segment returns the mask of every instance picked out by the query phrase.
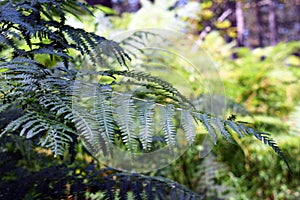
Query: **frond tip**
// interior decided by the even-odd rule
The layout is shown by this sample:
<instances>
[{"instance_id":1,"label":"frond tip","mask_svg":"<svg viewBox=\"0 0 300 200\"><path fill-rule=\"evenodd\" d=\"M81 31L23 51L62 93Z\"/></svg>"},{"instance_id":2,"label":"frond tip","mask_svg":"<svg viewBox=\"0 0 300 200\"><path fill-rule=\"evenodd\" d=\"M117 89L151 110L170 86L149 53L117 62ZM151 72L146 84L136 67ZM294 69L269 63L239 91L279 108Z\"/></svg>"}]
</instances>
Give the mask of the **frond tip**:
<instances>
[{"instance_id":1,"label":"frond tip","mask_svg":"<svg viewBox=\"0 0 300 200\"><path fill-rule=\"evenodd\" d=\"M247 132L252 134L253 135L259 140L263 142L265 144L271 147L279 156L286 164L288 168L288 169L292 174L292 170L291 168L286 157L279 147L277 143L271 138L269 133L259 132L256 131L252 128L251 127L247 127Z\"/></svg>"},{"instance_id":2,"label":"frond tip","mask_svg":"<svg viewBox=\"0 0 300 200\"><path fill-rule=\"evenodd\" d=\"M225 122L227 130L230 130L237 133L242 137L244 136L242 135L252 135L256 137L257 139L261 141L265 144L271 147L277 154L286 164L290 172L292 173L290 166L286 157L279 147L277 143L271 138L269 133L268 133L257 131L256 130L241 123L236 122L234 121L226 120Z\"/></svg>"}]
</instances>

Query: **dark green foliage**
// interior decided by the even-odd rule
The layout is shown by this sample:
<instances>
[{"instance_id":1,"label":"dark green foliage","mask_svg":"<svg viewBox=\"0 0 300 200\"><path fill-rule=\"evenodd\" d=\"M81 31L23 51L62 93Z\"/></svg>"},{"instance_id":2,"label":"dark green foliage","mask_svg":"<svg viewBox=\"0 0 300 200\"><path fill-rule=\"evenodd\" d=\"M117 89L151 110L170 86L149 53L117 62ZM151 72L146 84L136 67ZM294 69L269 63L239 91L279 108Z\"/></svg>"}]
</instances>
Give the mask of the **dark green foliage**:
<instances>
[{"instance_id":1,"label":"dark green foliage","mask_svg":"<svg viewBox=\"0 0 300 200\"><path fill-rule=\"evenodd\" d=\"M9 164L1 165L0 170L1 174L15 173L19 175L13 180L2 182L0 184L0 196L4 199L16 199L31 198L46 199L50 197L53 199L66 199L70 195L79 199L86 199L86 193L94 194L97 193L102 193L103 199L114 199L114 197L118 197L118 199L131 199L127 197L133 195L135 199L147 199L152 200L156 199L160 196L166 199L171 199L171 196L178 200L180 196L185 196L188 194L197 199L204 199L205 195L197 194L183 187L174 181L160 177L153 177L137 174L124 173L108 168L98 170L94 164L91 164L82 169L75 167L68 167L64 165L56 165L44 168L37 172L31 172L16 166L12 162L19 159L17 154L9 154L16 157L10 158L3 154L0 155L13 165L9 168L6 168ZM19 188L17 193L13 192L15 188Z\"/></svg>"},{"instance_id":2,"label":"dark green foliage","mask_svg":"<svg viewBox=\"0 0 300 200\"><path fill-rule=\"evenodd\" d=\"M73 9L81 12L85 11L89 11L82 3L75 1L28 1L24 0L16 3L11 2L1 6L0 19L1 24L0 33L0 43L13 49L13 57L22 57L33 58L38 54L43 54L48 55L52 58L55 56L63 60L65 64L72 58L68 55L69 49L79 50L83 56L83 54L90 56L91 61L95 64L101 62L103 57L112 56L117 59L120 63L125 64L125 59L129 57L117 43L108 40L92 33L88 33L81 29L76 29L65 24L65 14L68 12L72 13ZM25 41L29 49L25 50L18 47L14 44ZM34 41L32 40L37 38L38 42Z\"/></svg>"}]
</instances>

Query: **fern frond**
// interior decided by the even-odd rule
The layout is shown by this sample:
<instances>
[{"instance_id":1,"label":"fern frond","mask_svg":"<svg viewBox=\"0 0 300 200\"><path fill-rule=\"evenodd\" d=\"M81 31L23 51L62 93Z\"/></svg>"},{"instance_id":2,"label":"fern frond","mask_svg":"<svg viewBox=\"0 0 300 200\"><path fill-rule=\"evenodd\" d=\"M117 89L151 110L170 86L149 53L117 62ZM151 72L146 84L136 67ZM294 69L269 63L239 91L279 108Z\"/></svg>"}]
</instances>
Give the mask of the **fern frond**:
<instances>
[{"instance_id":1,"label":"fern frond","mask_svg":"<svg viewBox=\"0 0 300 200\"><path fill-rule=\"evenodd\" d=\"M81 138L83 142L91 152L94 155L99 155L101 149L105 152L104 145L100 146L100 141L99 137L101 136L97 128L96 123L93 116L84 113L77 110L76 111L78 114L76 118L74 120L75 125L80 138Z\"/></svg>"},{"instance_id":2,"label":"fern frond","mask_svg":"<svg viewBox=\"0 0 300 200\"><path fill-rule=\"evenodd\" d=\"M239 137L244 137L244 135L252 135L256 138L261 141L265 144L271 147L284 162L285 162L291 172L291 169L287 160L280 148L278 146L276 142L271 138L270 139L270 134L258 131L242 123L236 122L232 120L225 120L224 123L226 126L226 130L231 130L231 131L239 134L241 136Z\"/></svg>"},{"instance_id":3,"label":"fern frond","mask_svg":"<svg viewBox=\"0 0 300 200\"><path fill-rule=\"evenodd\" d=\"M0 69L7 69L7 71L3 72L2 73L2 74L7 75L16 75L20 73L29 74L33 74L36 76L38 76L45 73L44 72L43 69L42 69L40 64L33 60L25 58L17 57L11 60L12 61L4 62L0 63Z\"/></svg>"},{"instance_id":4,"label":"fern frond","mask_svg":"<svg viewBox=\"0 0 300 200\"><path fill-rule=\"evenodd\" d=\"M71 104L70 99L64 101L59 97L50 93L50 94L47 95L47 94L39 96L38 98L40 105L41 105L53 112L54 112L57 117L61 116L61 115L67 120L68 118L71 122L73 118L71 115L69 118L64 117L66 116L72 113L70 102Z\"/></svg>"},{"instance_id":5,"label":"fern frond","mask_svg":"<svg viewBox=\"0 0 300 200\"><path fill-rule=\"evenodd\" d=\"M28 130L27 131L26 138L31 138L36 135L41 134L39 133L46 132L48 129L47 124L42 121L36 121L37 124L33 126ZM23 128L22 130L24 130Z\"/></svg>"},{"instance_id":6,"label":"fern frond","mask_svg":"<svg viewBox=\"0 0 300 200\"><path fill-rule=\"evenodd\" d=\"M105 60L104 56L116 58L118 60L119 64L124 65L126 66L126 62L125 58L131 60L129 56L116 42L108 40L103 37L101 37L92 33L88 33L81 29L76 29L72 27L65 25L64 28L64 32L70 37L73 42L73 44L82 54L89 55L93 63L94 64L101 63Z\"/></svg>"},{"instance_id":7,"label":"fern frond","mask_svg":"<svg viewBox=\"0 0 300 200\"><path fill-rule=\"evenodd\" d=\"M137 117L139 121L140 125L139 129L140 133L139 132L139 137L141 140L143 147L144 150L147 150L151 148L152 136L153 132L154 118L154 109L155 105L153 101L149 100L150 101L142 102L144 101L139 102L138 106L137 107Z\"/></svg>"},{"instance_id":8,"label":"fern frond","mask_svg":"<svg viewBox=\"0 0 300 200\"><path fill-rule=\"evenodd\" d=\"M228 142L232 142L230 134L227 129L223 120L219 118L214 118L213 117L212 122L215 126L216 128L221 134Z\"/></svg>"},{"instance_id":9,"label":"fern frond","mask_svg":"<svg viewBox=\"0 0 300 200\"><path fill-rule=\"evenodd\" d=\"M138 51L142 53L144 53L143 48L145 48L150 40L150 36L160 36L157 34L145 31L136 31L131 35L119 42L120 46L127 50L130 54L131 55L136 58L136 53L134 53L134 51Z\"/></svg>"},{"instance_id":10,"label":"fern frond","mask_svg":"<svg viewBox=\"0 0 300 200\"><path fill-rule=\"evenodd\" d=\"M238 133L241 138L242 138L244 137L243 132L244 134L244 130L242 129L241 129L240 125L231 120L225 120L225 122L224 122L227 127L228 127L236 133Z\"/></svg>"},{"instance_id":11,"label":"fern frond","mask_svg":"<svg viewBox=\"0 0 300 200\"><path fill-rule=\"evenodd\" d=\"M290 172L292 172L291 168L286 157L278 146L276 142L271 138L270 139L270 134L262 132L259 132L250 127L245 127L246 131L246 133L254 135L257 139L261 141L265 144L266 144L272 148L286 164Z\"/></svg>"},{"instance_id":12,"label":"fern frond","mask_svg":"<svg viewBox=\"0 0 300 200\"><path fill-rule=\"evenodd\" d=\"M6 34L1 31L0 36L0 43L4 44L8 46L14 50L15 51L19 53L20 55L21 50L16 46L12 40L5 35Z\"/></svg>"},{"instance_id":13,"label":"fern frond","mask_svg":"<svg viewBox=\"0 0 300 200\"><path fill-rule=\"evenodd\" d=\"M1 7L1 11L0 22L4 21L9 22L13 24L16 24L23 28L24 30L28 30L30 32L34 32L34 26L33 28L32 24L28 23L23 19L22 20L22 16L21 12L18 12L15 5L12 3L7 3L6 5L2 6Z\"/></svg>"},{"instance_id":14,"label":"fern frond","mask_svg":"<svg viewBox=\"0 0 300 200\"><path fill-rule=\"evenodd\" d=\"M100 130L101 134L105 141L106 145L110 146L111 142L112 144L114 140L114 132L113 111L111 103L112 93L113 92L102 87L98 88L96 88L95 112L97 120L100 126Z\"/></svg>"},{"instance_id":15,"label":"fern frond","mask_svg":"<svg viewBox=\"0 0 300 200\"><path fill-rule=\"evenodd\" d=\"M196 115L196 117L201 123L205 128L206 129L213 140L214 144L216 144L217 140L217 135L215 130L213 126L212 125L211 117L207 114L206 113L202 114L204 113L200 113Z\"/></svg>"},{"instance_id":16,"label":"fern frond","mask_svg":"<svg viewBox=\"0 0 300 200\"><path fill-rule=\"evenodd\" d=\"M188 102L190 102L174 87L173 86L173 85L165 81L164 80L159 78L160 77L153 76L147 73L139 71L124 71L119 73L121 74L119 75L125 75L125 76L134 78L140 81L143 80L154 83L160 86L165 90L168 91L173 94L176 95L180 96L182 99Z\"/></svg>"},{"instance_id":17,"label":"fern frond","mask_svg":"<svg viewBox=\"0 0 300 200\"><path fill-rule=\"evenodd\" d=\"M137 147L137 136L135 133L135 128L136 123L134 121L134 105L132 97L132 94L128 93L123 93L123 94L115 96L114 100L113 101L115 105L115 111L117 118L117 123L119 126L121 132L122 138L122 140L125 144L127 148L131 153L135 151Z\"/></svg>"},{"instance_id":18,"label":"fern frond","mask_svg":"<svg viewBox=\"0 0 300 200\"><path fill-rule=\"evenodd\" d=\"M181 112L181 121L182 127L186 135L186 138L189 144L191 145L194 141L196 134L196 132L194 122L195 122L191 112L191 110L186 110L182 109Z\"/></svg>"},{"instance_id":19,"label":"fern frond","mask_svg":"<svg viewBox=\"0 0 300 200\"><path fill-rule=\"evenodd\" d=\"M153 87L157 90L161 90L165 92L167 92L176 97L178 97L178 100L181 106L182 107L186 107L190 108L195 106L171 84L168 82L156 76L153 76L145 72L139 71L132 71L134 70L128 71L119 71L113 70L115 71L107 71L99 72L99 74L108 76L113 77L114 75L118 75L135 79L140 82L144 81L146 82L145 87L149 86L150 88ZM150 84L154 84L156 86L154 86Z\"/></svg>"},{"instance_id":20,"label":"fern frond","mask_svg":"<svg viewBox=\"0 0 300 200\"><path fill-rule=\"evenodd\" d=\"M176 135L175 125L173 119L174 121L175 111L174 107L172 104L168 104L170 105L164 106L162 108L162 129L165 135L165 140L168 146L174 146L176 143L175 137Z\"/></svg>"},{"instance_id":21,"label":"fern frond","mask_svg":"<svg viewBox=\"0 0 300 200\"><path fill-rule=\"evenodd\" d=\"M83 4L73 0L68 1L24 1L12 3L7 3L1 7L0 22L3 26L1 27L0 42L13 49L13 55L34 58L34 55L39 54L46 54L52 56L56 56L67 63L66 60L71 59L71 58L68 54L68 50L71 49L79 50L83 55L88 55L93 63L103 63L106 57L112 57L117 60L118 60L119 64L126 66L126 59L130 59L127 53L120 47L118 43L111 41L92 33L88 33L81 29L76 29L65 24L66 20L66 12L75 11L83 11L92 12ZM16 42L10 39L12 37L21 42L25 42L30 50L20 50L15 44ZM32 43L32 38L37 38L41 41L37 43ZM45 38L50 42L45 42ZM38 47L34 49L33 47Z\"/></svg>"},{"instance_id":22,"label":"fern frond","mask_svg":"<svg viewBox=\"0 0 300 200\"><path fill-rule=\"evenodd\" d=\"M194 124L196 120L202 124L216 144L217 132L230 142L230 132L238 133L242 137L246 135L252 135L269 146L287 163L283 154L275 142L268 134L257 131L250 127L232 120L223 120L197 110L193 104L170 83L158 77L140 71L103 71L98 73L114 79L107 85L112 88L124 83L117 78L126 79L127 85L140 86L147 89L131 93L115 93L101 90L101 85L96 91L95 111L85 110L80 107L72 107L71 86L77 74L68 69L68 59L72 60L67 50L74 49L83 55L87 55L94 64L110 63L114 59L121 65L126 66L126 61L130 60L129 54L117 43L80 29L76 29L65 24L65 11L80 10L81 6L85 9L83 5L74 0L66 1L32 0L34 1L21 0L23 1L9 1L0 7L0 43L12 53L7 57L13 60L1 59L0 66L1 103L8 102L0 106L0 111L4 111L13 102L18 106L24 108L24 115L10 122L4 129L4 133L20 131L20 135L29 138L37 136L43 137L42 145L51 148L55 155L62 154L67 143L73 140L70 134L76 134L74 130L76 126L82 140L95 156L101 148L104 152L107 144L112 143L115 132L120 131L122 140L128 150L132 153L137 150L137 140L141 139L144 150L150 148L153 136L152 125L156 116L154 112L154 106L160 106L162 128L167 145L175 146L177 128L175 124L177 110L181 110L181 117L182 127L186 135L187 141L191 144L195 138ZM64 71L54 67L50 69L33 60L36 54L44 54L57 57L66 65ZM121 44L130 46L140 50L140 46L146 45L146 40L142 33L136 33ZM145 97L147 103L135 104L140 96ZM158 187L156 188L162 199L166 191ZM129 185L137 190L141 190L141 185ZM113 197L109 192L117 192L109 189L108 196ZM18 49L19 44L27 48ZM136 135L138 124L140 133ZM116 95L111 101L112 93ZM116 119L112 114L116 112ZM171 195L176 196L175 192ZM112 189L109 184L108 188Z\"/></svg>"},{"instance_id":23,"label":"fern frond","mask_svg":"<svg viewBox=\"0 0 300 200\"><path fill-rule=\"evenodd\" d=\"M73 58L71 57L65 53L52 46L48 45L48 47L45 47L32 50L27 52L27 54L34 54L32 55L40 54L53 55L64 58L69 59Z\"/></svg>"},{"instance_id":24,"label":"fern frond","mask_svg":"<svg viewBox=\"0 0 300 200\"><path fill-rule=\"evenodd\" d=\"M61 130L57 129L51 129L51 127L49 131L48 129L47 135L45 139L41 141L41 146L43 147L50 148L53 153L54 153L54 157L58 156L59 155L63 155L65 151L65 146L72 142L72 138Z\"/></svg>"},{"instance_id":25,"label":"fern frond","mask_svg":"<svg viewBox=\"0 0 300 200\"><path fill-rule=\"evenodd\" d=\"M30 121L36 119L36 116L31 112L27 112L27 113L13 121L8 124L5 128L3 132L4 133L13 132L15 131L25 123Z\"/></svg>"},{"instance_id":26,"label":"fern frond","mask_svg":"<svg viewBox=\"0 0 300 200\"><path fill-rule=\"evenodd\" d=\"M46 139L42 140L41 144L47 148L51 148L55 156L63 154L65 150L65 146L73 140L66 132L75 134L72 129L68 127L64 124L51 119L52 116L48 114L47 116L40 114L35 111L27 111L27 113L13 121L8 124L4 129L4 133L13 132L20 128L20 136L26 135L26 138L31 138L38 134L46 135Z\"/></svg>"},{"instance_id":27,"label":"fern frond","mask_svg":"<svg viewBox=\"0 0 300 200\"><path fill-rule=\"evenodd\" d=\"M167 103L172 103L174 106L179 108L182 107L186 107L186 105L182 102L181 98L172 94L165 90L160 86L156 84L132 80L128 80L126 81L120 81L114 84L122 86L128 86L129 91L131 86L139 86L143 88L145 89L143 89L134 91L134 96L141 97L143 98L141 99L153 99L157 103L163 104L167 104L166 99L172 101Z\"/></svg>"}]
</instances>

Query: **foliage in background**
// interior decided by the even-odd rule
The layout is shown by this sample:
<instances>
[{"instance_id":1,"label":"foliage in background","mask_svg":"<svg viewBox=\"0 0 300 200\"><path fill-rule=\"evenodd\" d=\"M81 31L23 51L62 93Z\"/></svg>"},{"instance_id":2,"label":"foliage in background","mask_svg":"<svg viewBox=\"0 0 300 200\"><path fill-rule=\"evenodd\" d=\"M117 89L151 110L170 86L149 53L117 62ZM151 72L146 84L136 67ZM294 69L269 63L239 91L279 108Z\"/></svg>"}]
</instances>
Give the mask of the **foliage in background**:
<instances>
[{"instance_id":1,"label":"foliage in background","mask_svg":"<svg viewBox=\"0 0 300 200\"><path fill-rule=\"evenodd\" d=\"M230 166L231 183L239 190L241 194L240 199L247 199L251 198L264 199L294 199L299 197L299 180L300 170L299 172L300 163L298 158L300 146L300 134L290 134L291 130L297 130L296 116L294 110L300 99L299 94L300 85L299 80L299 57L295 57L294 53L299 52L300 46L299 42L282 43L272 47L259 48L252 50L245 48L233 48L234 45L226 43L224 39L216 32L211 32L204 40L201 45L208 50L216 62L220 74L223 79L226 90L226 94L244 105L247 110L251 113L252 117L240 118L246 121L254 123L263 130L274 133L276 138L287 151L293 161L294 176L288 175L286 169L280 161L271 156L267 156L268 151L248 141L236 139L240 147L221 143L216 149L220 160L226 163ZM258 174L262 181L253 178L253 174ZM266 162L273 162L271 167ZM236 56L236 59L232 59L232 55ZM244 163L238 162L245 159ZM294 123L286 123L294 120ZM261 156L262 151L265 156Z\"/></svg>"}]
</instances>

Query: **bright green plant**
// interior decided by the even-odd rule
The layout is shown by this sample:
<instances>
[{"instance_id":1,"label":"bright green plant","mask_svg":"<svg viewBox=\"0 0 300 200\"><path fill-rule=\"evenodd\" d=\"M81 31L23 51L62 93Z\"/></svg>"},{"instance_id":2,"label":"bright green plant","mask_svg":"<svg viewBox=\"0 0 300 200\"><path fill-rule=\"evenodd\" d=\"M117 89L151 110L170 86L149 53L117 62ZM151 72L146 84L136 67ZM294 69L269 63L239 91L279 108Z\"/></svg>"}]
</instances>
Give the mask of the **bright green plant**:
<instances>
[{"instance_id":1,"label":"bright green plant","mask_svg":"<svg viewBox=\"0 0 300 200\"><path fill-rule=\"evenodd\" d=\"M299 176L299 161L296 159L299 154L299 135L294 133L297 132L297 116L296 112L292 112L299 101L299 70L297 67L297 60L293 54L299 50L299 42L282 43L273 47L259 48L252 50L245 48L233 48L234 44L227 44L217 32L211 32L205 39L201 45L207 49L213 57L217 64L220 73L223 78L226 91L228 95L244 105L250 113L241 119L254 124L261 129L273 133L276 140L281 141L280 146L284 147L292 159L290 159L295 173L294 176L290 176L281 162L270 155L268 150L257 145L248 140L235 139L239 146L229 145L222 142L216 147L216 153L221 161L225 162L230 169L231 183L239 192L241 199L265 199L269 198L280 199L293 199L298 198L299 194L297 193L299 182L295 177ZM265 181L252 180L253 174L258 174L260 180L269 180ZM237 59L232 59L233 53L237 53ZM273 161L275 165L268 165L269 161ZM235 156L231 157L234 152Z\"/></svg>"}]
</instances>

